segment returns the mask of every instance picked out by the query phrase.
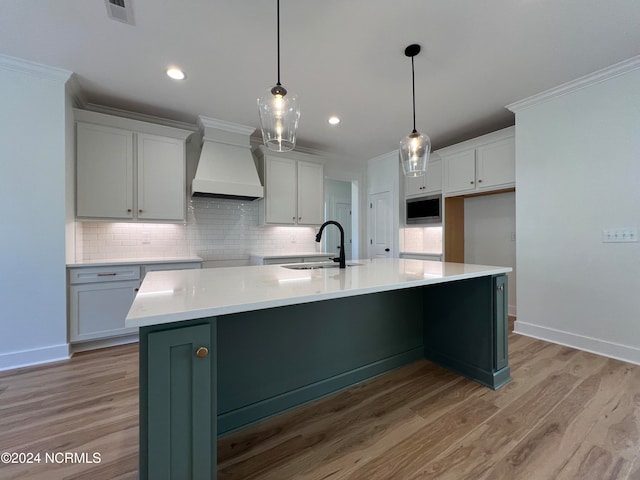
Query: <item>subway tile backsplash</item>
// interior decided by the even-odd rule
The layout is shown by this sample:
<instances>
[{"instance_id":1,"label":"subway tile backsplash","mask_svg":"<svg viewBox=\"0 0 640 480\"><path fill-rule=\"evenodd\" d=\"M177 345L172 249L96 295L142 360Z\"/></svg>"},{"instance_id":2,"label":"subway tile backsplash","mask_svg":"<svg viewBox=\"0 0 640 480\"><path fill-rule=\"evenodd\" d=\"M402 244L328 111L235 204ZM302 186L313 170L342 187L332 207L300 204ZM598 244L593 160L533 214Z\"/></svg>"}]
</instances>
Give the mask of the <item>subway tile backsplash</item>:
<instances>
[{"instance_id":1,"label":"subway tile backsplash","mask_svg":"<svg viewBox=\"0 0 640 480\"><path fill-rule=\"evenodd\" d=\"M188 201L187 224L76 222L76 261L83 261L109 259L188 256L193 255L201 257L206 261L223 262L227 261L246 262L251 252L291 253L316 251L315 227L266 227L258 225L258 202L221 199L193 198Z\"/></svg>"},{"instance_id":2,"label":"subway tile backsplash","mask_svg":"<svg viewBox=\"0 0 640 480\"><path fill-rule=\"evenodd\" d=\"M425 253L442 253L442 229L441 225L436 227L406 227L401 233L404 239L404 247L401 249L406 252Z\"/></svg>"}]
</instances>

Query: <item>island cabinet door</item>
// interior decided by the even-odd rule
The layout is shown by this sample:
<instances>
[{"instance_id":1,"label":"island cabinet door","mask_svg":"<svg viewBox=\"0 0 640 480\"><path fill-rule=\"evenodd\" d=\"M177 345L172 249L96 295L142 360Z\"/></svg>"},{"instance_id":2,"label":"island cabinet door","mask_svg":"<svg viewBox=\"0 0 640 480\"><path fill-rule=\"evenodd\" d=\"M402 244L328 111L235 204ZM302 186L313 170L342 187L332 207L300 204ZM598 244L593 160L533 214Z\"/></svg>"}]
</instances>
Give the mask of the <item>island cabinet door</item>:
<instances>
[{"instance_id":1,"label":"island cabinet door","mask_svg":"<svg viewBox=\"0 0 640 480\"><path fill-rule=\"evenodd\" d=\"M141 394L140 419L141 423L140 480L207 480L216 478L216 460L215 389L216 355L213 349L212 333L216 326L207 323L156 331L143 331L141 336L145 345L141 345ZM143 370L147 378L143 383Z\"/></svg>"},{"instance_id":2,"label":"island cabinet door","mask_svg":"<svg viewBox=\"0 0 640 480\"><path fill-rule=\"evenodd\" d=\"M507 312L508 308L507 275L494 276L494 289L495 293L494 308L494 321L495 328L494 337L495 347L494 370L500 370L508 365L508 327Z\"/></svg>"}]
</instances>

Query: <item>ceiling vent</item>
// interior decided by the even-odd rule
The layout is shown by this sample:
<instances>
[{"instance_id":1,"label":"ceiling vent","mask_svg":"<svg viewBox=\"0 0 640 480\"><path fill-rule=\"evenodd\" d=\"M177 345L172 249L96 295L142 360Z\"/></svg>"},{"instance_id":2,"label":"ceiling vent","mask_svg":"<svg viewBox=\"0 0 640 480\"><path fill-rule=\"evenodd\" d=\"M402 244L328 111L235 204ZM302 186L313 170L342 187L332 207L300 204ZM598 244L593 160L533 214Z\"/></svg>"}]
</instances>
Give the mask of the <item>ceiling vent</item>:
<instances>
[{"instance_id":1,"label":"ceiling vent","mask_svg":"<svg viewBox=\"0 0 640 480\"><path fill-rule=\"evenodd\" d=\"M127 24L134 25L134 21L132 5L132 0L105 0L108 16L112 19L120 21Z\"/></svg>"}]
</instances>

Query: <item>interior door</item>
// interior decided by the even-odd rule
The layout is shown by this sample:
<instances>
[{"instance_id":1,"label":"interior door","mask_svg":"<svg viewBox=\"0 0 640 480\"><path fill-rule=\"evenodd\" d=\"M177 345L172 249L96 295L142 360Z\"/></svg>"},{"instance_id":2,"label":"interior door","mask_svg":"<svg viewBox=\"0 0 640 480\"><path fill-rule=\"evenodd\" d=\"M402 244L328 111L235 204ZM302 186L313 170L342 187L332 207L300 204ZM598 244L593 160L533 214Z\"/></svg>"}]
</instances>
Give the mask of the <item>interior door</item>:
<instances>
[{"instance_id":1,"label":"interior door","mask_svg":"<svg viewBox=\"0 0 640 480\"><path fill-rule=\"evenodd\" d=\"M388 258L392 256L393 251L392 212L391 191L385 191L370 195L371 240L370 238L371 257L376 258Z\"/></svg>"},{"instance_id":2,"label":"interior door","mask_svg":"<svg viewBox=\"0 0 640 480\"><path fill-rule=\"evenodd\" d=\"M352 254L351 241L352 237L351 216L351 203L336 202L335 207L336 219L343 227L344 231L345 253L345 258L348 260L352 259ZM339 232L336 228L336 232L337 242L333 245L339 246Z\"/></svg>"}]
</instances>

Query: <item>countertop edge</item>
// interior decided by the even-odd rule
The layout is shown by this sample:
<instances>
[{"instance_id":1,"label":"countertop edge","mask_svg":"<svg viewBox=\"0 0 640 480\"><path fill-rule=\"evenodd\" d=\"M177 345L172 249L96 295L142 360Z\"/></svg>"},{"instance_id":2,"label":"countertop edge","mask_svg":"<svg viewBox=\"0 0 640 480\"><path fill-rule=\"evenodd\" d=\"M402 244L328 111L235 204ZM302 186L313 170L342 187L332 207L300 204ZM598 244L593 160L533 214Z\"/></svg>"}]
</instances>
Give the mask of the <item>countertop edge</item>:
<instances>
[{"instance_id":1,"label":"countertop edge","mask_svg":"<svg viewBox=\"0 0 640 480\"><path fill-rule=\"evenodd\" d=\"M426 278L398 283L370 286L338 291L316 293L308 295L293 296L224 306L185 310L180 312L172 312L165 314L157 314L146 316L141 315L131 316L131 310L124 323L128 327L140 327L185 321L231 314L265 309L348 297L410 288L435 284L502 274L512 272L512 267L489 267L485 270L441 277Z\"/></svg>"}]
</instances>

